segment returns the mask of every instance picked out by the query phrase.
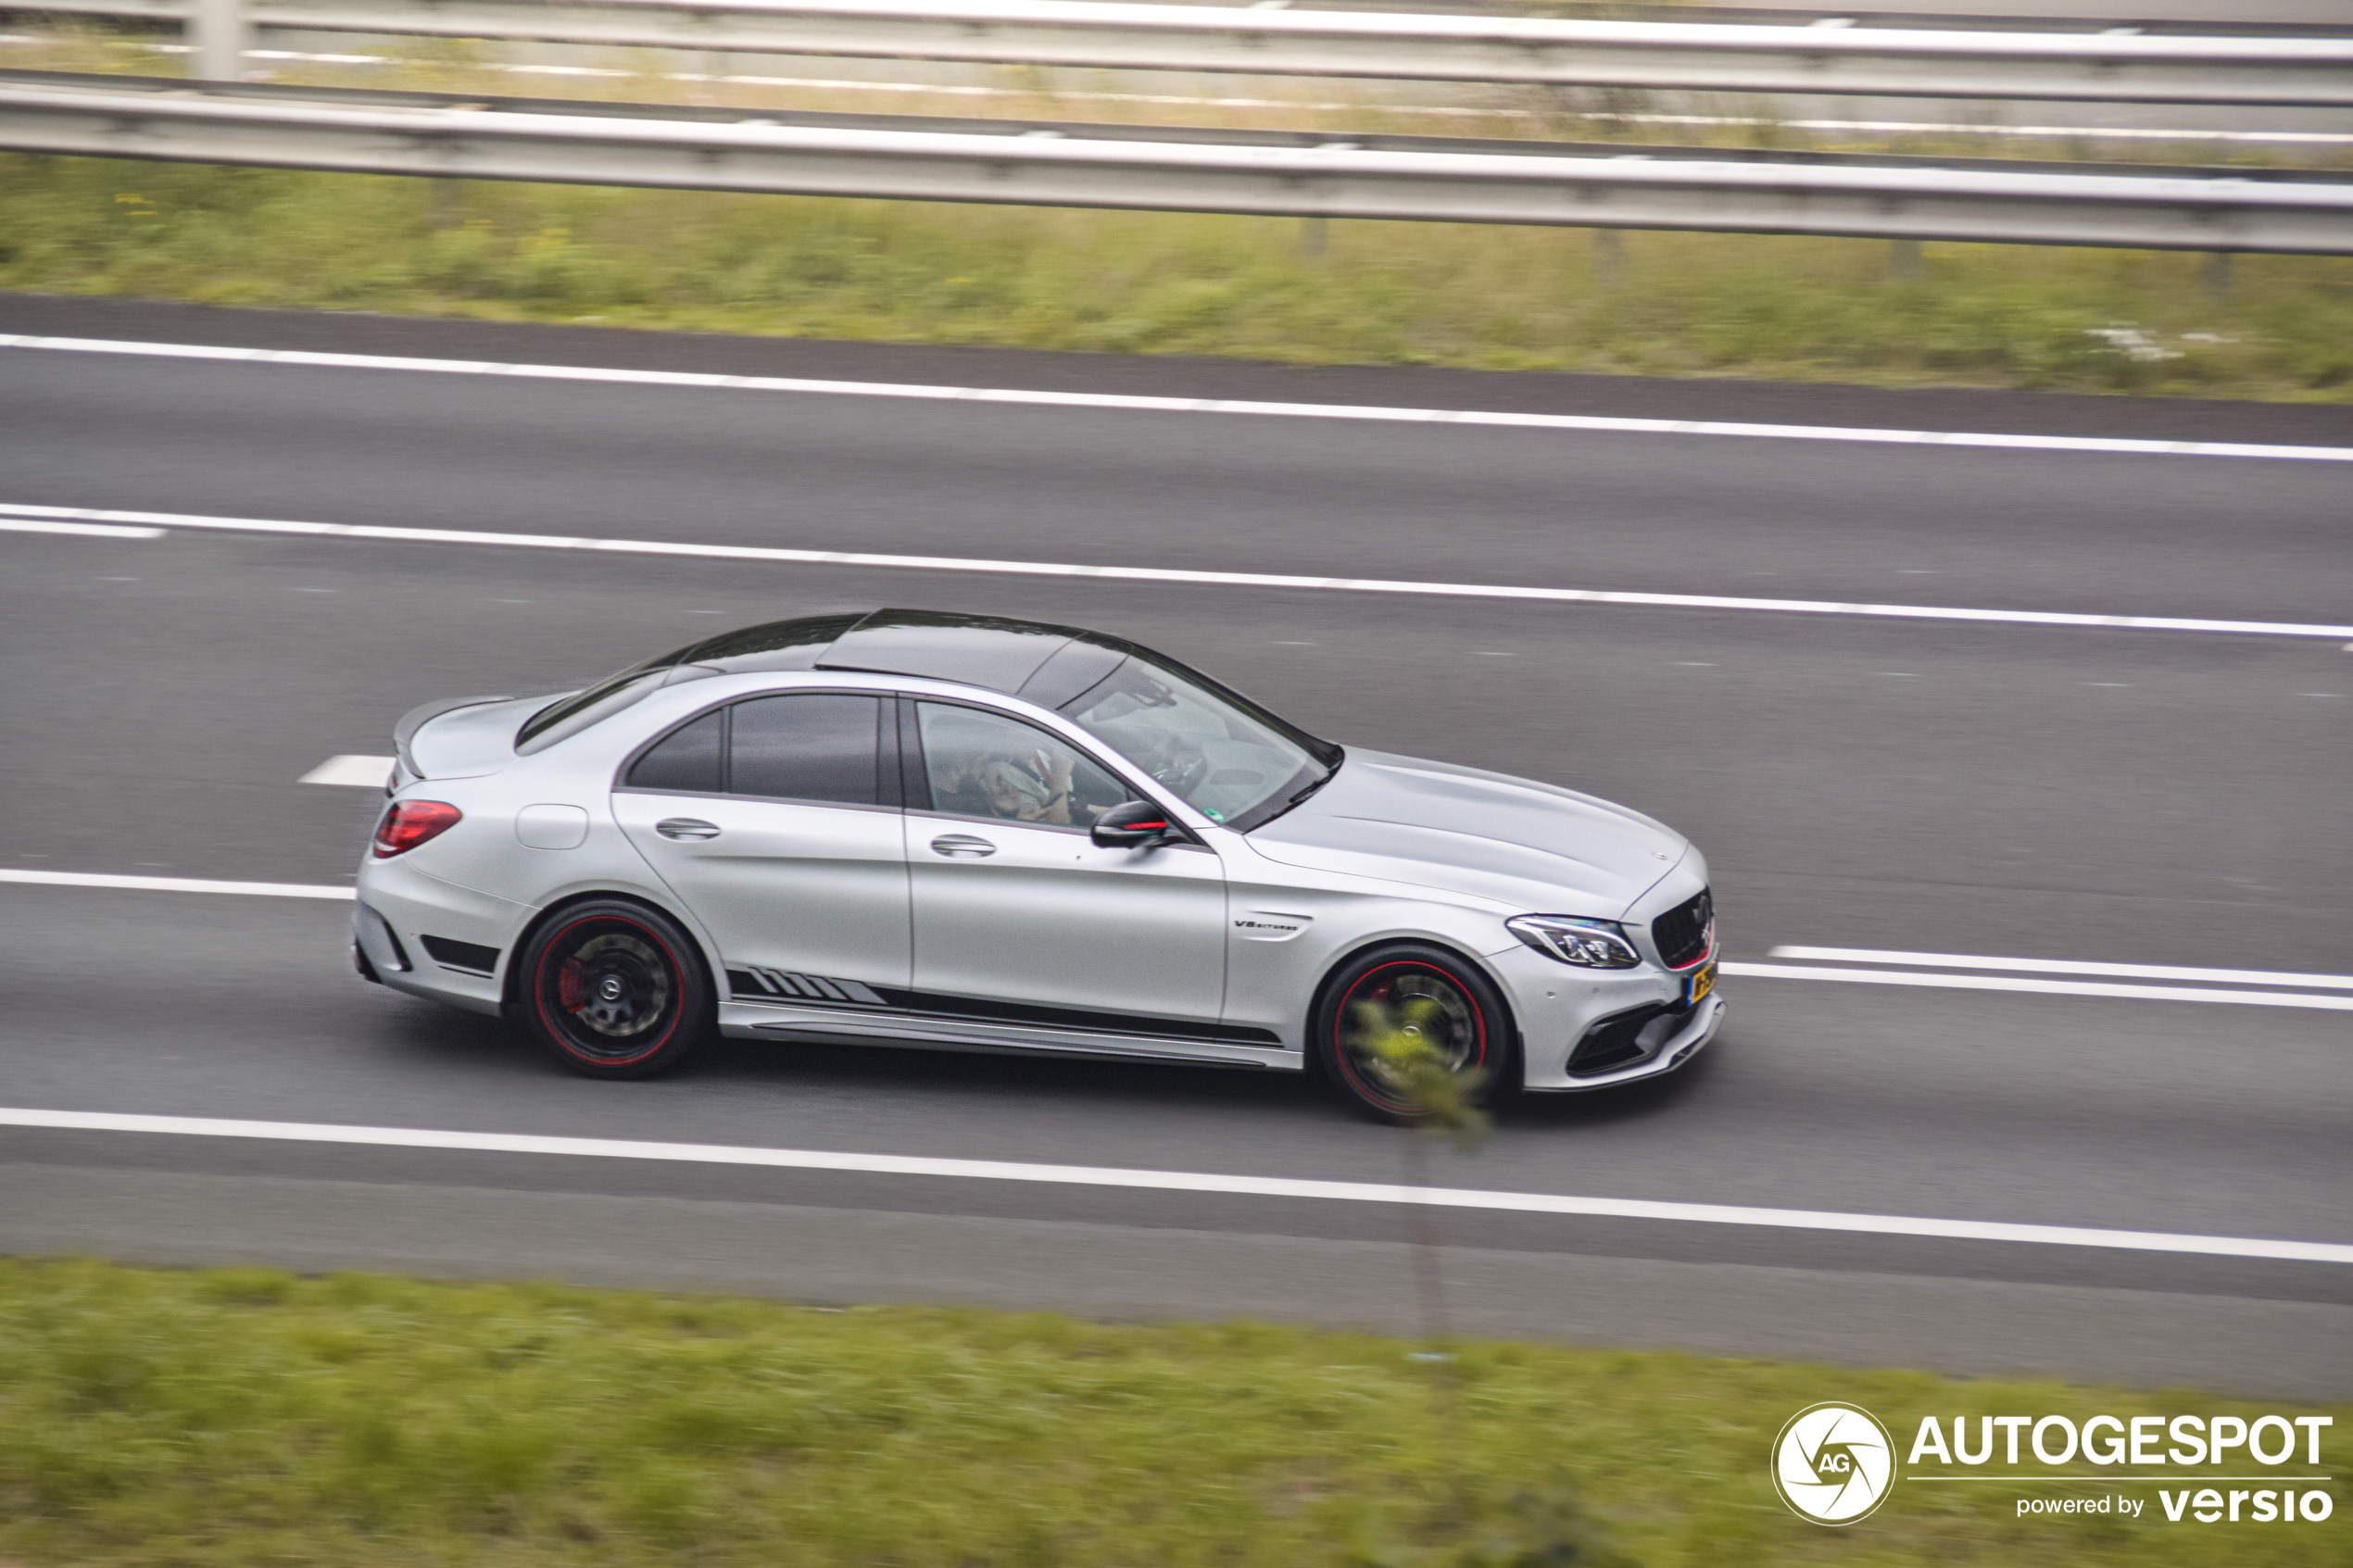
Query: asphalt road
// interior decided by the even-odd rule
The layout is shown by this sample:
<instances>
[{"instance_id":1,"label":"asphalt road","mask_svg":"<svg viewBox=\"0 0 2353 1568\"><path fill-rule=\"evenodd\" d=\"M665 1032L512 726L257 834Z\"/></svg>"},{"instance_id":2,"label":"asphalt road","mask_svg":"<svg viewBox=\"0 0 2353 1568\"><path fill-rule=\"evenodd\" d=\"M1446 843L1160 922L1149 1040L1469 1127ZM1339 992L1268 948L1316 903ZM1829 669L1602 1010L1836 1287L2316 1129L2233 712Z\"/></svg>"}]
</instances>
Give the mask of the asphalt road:
<instances>
[{"instance_id":1,"label":"asphalt road","mask_svg":"<svg viewBox=\"0 0 2353 1568\"><path fill-rule=\"evenodd\" d=\"M877 603L966 607L1109 627L1206 667L1333 738L1570 783L1664 817L1709 851L1732 960L1793 944L2341 973L2353 917L2353 651L2334 642L1038 579L206 533L130 541L3 533L0 868L346 883L371 807L366 793L293 782L331 754L385 752L391 718L426 696L560 686L733 623ZM1496 431L585 385L0 351L0 502L1118 564L2284 621L2348 618L2343 465ZM603 1136L1393 1181L1399 1137L1347 1120L1308 1083L1209 1072L727 1043L670 1080L616 1086L572 1080L497 1025L364 987L344 967L341 905L190 894L0 886L10 1027L0 1035L0 1104ZM2343 1012L1731 979L1726 1036L1680 1082L1528 1104L1476 1155L1434 1157L1434 1180L1495 1189L2347 1242L2353 1047ZM0 1133L0 1248L708 1286L817 1298L956 1298L1138 1315L1264 1315L1408 1329L1417 1321L1397 1212L1369 1205L21 1130ZM2353 1391L2353 1285L2341 1266L1648 1222L1448 1214L1449 1314L1463 1330L2313 1395ZM1190 395L2353 445L2342 410L1239 366L721 340L0 299L3 332Z\"/></svg>"}]
</instances>

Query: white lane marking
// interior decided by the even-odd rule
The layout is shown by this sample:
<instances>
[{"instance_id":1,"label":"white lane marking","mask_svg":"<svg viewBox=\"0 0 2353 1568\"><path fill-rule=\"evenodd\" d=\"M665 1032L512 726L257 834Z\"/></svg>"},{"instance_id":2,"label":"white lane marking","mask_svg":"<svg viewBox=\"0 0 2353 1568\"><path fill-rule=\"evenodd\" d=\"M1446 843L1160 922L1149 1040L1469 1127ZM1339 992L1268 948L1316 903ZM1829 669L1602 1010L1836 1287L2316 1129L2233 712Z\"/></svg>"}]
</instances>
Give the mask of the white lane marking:
<instances>
[{"instance_id":1,"label":"white lane marking","mask_svg":"<svg viewBox=\"0 0 2353 1568\"><path fill-rule=\"evenodd\" d=\"M1677 420L1597 416L1115 395L561 366L10 334L0 334L0 348L179 358L309 367L497 376L644 385L1154 412L1326 419L1391 423L1430 423L1579 432L1741 437L2040 451L2353 461L2353 447L1789 425L1742 421Z\"/></svg>"},{"instance_id":2,"label":"white lane marking","mask_svg":"<svg viewBox=\"0 0 2353 1568\"><path fill-rule=\"evenodd\" d=\"M166 530L157 527L134 527L97 523L51 521L29 518L0 518L0 531L132 539L154 539L165 536Z\"/></svg>"},{"instance_id":3,"label":"white lane marking","mask_svg":"<svg viewBox=\"0 0 2353 1568\"><path fill-rule=\"evenodd\" d=\"M395 764L395 758L345 754L332 757L302 776L297 782L304 784L363 787L381 789L384 786Z\"/></svg>"},{"instance_id":4,"label":"white lane marking","mask_svg":"<svg viewBox=\"0 0 2353 1568\"><path fill-rule=\"evenodd\" d=\"M1727 961L1719 966L1725 975L1821 980L2155 1000L2237 1003L2332 1010L2353 1010L2353 997L2309 996L2285 992L2228 991L1862 970L1847 970ZM168 891L344 900L357 897L354 888L328 885L0 869L0 883L153 891ZM2306 983L2344 984L2340 977L2283 976Z\"/></svg>"},{"instance_id":5,"label":"white lane marking","mask_svg":"<svg viewBox=\"0 0 2353 1568\"><path fill-rule=\"evenodd\" d=\"M2353 975L2049 960L1803 946L1778 946L1771 949L1770 958L1806 960L1999 971L2030 973L2093 975L2115 978L2353 990Z\"/></svg>"},{"instance_id":6,"label":"white lane marking","mask_svg":"<svg viewBox=\"0 0 2353 1568\"><path fill-rule=\"evenodd\" d=\"M1863 984L2165 1001L2247 1005L2324 1010L2353 1010L2353 997L2259 990L2220 990L2079 981L2033 979L1858 969L1849 970L1763 963L1727 961L1719 966L1726 975Z\"/></svg>"},{"instance_id":7,"label":"white lane marking","mask_svg":"<svg viewBox=\"0 0 2353 1568\"><path fill-rule=\"evenodd\" d=\"M357 897L354 888L326 885L20 870L0 868L0 883L114 889L245 895L278 897L350 900Z\"/></svg>"},{"instance_id":8,"label":"white lane marking","mask_svg":"<svg viewBox=\"0 0 2353 1568\"><path fill-rule=\"evenodd\" d=\"M1709 1204L1138 1169L581 1137L158 1115L0 1108L0 1125L502 1153L534 1154L970 1179L1355 1202L1419 1204L1441 1208L1757 1226L1821 1231L2083 1247L2296 1261L2353 1263L2353 1246L2318 1242Z\"/></svg>"},{"instance_id":9,"label":"white lane marking","mask_svg":"<svg viewBox=\"0 0 2353 1568\"><path fill-rule=\"evenodd\" d=\"M0 513L144 523L177 528L382 541L587 551L857 567L1436 596L1460 596L1543 602L1572 602L1944 621L2325 638L2334 640L2353 633L2353 626L1779 599L1493 584L1456 583L971 558L331 523L92 508L65 508L0 501Z\"/></svg>"}]
</instances>

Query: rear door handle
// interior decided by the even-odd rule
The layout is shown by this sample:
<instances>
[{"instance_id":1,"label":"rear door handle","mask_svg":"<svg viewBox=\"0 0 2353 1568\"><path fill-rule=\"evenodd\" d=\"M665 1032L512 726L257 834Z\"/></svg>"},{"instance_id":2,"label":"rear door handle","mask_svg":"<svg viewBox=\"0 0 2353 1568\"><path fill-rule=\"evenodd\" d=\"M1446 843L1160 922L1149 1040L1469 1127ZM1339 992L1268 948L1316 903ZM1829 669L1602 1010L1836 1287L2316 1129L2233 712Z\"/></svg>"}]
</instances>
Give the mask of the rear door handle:
<instances>
[{"instance_id":1,"label":"rear door handle","mask_svg":"<svg viewBox=\"0 0 2353 1568\"><path fill-rule=\"evenodd\" d=\"M655 832L668 839L708 839L719 836L721 830L717 825L698 819L674 818L661 821L656 824Z\"/></svg>"},{"instance_id":2,"label":"rear door handle","mask_svg":"<svg viewBox=\"0 0 2353 1568\"><path fill-rule=\"evenodd\" d=\"M963 857L979 858L995 854L996 847L990 841L968 834L946 834L931 841L930 847L942 857L958 858Z\"/></svg>"}]
</instances>

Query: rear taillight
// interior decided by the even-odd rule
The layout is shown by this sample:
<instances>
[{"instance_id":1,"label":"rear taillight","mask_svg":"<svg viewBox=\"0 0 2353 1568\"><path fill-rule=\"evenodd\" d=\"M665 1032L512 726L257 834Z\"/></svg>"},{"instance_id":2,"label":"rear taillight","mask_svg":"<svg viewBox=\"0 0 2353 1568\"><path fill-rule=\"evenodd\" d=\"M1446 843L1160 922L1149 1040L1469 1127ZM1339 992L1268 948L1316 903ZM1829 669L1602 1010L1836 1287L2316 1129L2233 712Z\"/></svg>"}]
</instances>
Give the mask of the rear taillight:
<instances>
[{"instance_id":1,"label":"rear taillight","mask_svg":"<svg viewBox=\"0 0 2353 1568\"><path fill-rule=\"evenodd\" d=\"M399 855L438 835L462 820L460 811L453 806L435 800L397 801L388 808L379 824L371 849L375 859Z\"/></svg>"}]
</instances>

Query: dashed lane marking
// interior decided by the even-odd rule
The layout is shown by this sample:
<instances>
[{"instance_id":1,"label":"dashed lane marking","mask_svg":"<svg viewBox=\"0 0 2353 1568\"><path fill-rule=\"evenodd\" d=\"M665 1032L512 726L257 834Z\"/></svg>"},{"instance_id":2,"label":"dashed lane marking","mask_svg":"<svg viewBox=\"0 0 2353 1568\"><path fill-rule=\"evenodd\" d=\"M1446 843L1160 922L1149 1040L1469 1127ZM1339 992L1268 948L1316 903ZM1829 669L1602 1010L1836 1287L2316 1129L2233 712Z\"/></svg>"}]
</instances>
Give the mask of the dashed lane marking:
<instances>
[{"instance_id":1,"label":"dashed lane marking","mask_svg":"<svg viewBox=\"0 0 2353 1568\"><path fill-rule=\"evenodd\" d=\"M388 756L334 755L303 775L297 782L304 784L382 789L386 785L396 759Z\"/></svg>"},{"instance_id":2,"label":"dashed lane marking","mask_svg":"<svg viewBox=\"0 0 2353 1568\"><path fill-rule=\"evenodd\" d=\"M350 900L356 897L355 888L331 885L39 871L0 868L0 883L110 889L240 895L292 898Z\"/></svg>"},{"instance_id":3,"label":"dashed lane marking","mask_svg":"<svg viewBox=\"0 0 2353 1568\"><path fill-rule=\"evenodd\" d=\"M1887 970L1843 969L1768 963L1727 961L1719 965L1722 974L1732 976L2095 997L2353 1011L2353 997L2280 991L2228 990L1970 974L1945 974Z\"/></svg>"},{"instance_id":4,"label":"dashed lane marking","mask_svg":"<svg viewBox=\"0 0 2353 1568\"><path fill-rule=\"evenodd\" d=\"M164 537L167 531L159 526L124 526L112 524L59 521L28 517L0 518L0 532L130 539L155 539Z\"/></svg>"},{"instance_id":5,"label":"dashed lane marking","mask_svg":"<svg viewBox=\"0 0 2353 1568\"><path fill-rule=\"evenodd\" d=\"M0 348L323 368L522 378L683 388L963 402L1127 411L1439 424L1595 433L1714 436L2012 450L2353 462L2353 447L1885 429L1219 399L988 388L513 363L0 333Z\"/></svg>"},{"instance_id":6,"label":"dashed lane marking","mask_svg":"<svg viewBox=\"0 0 2353 1568\"><path fill-rule=\"evenodd\" d=\"M2353 1246L2321 1242L1800 1210L1156 1170L597 1138L67 1110L0 1108L0 1126L693 1163L1365 1203L1426 1205L1434 1208L1754 1226L1857 1234L2066 1246L2305 1262L2353 1263Z\"/></svg>"},{"instance_id":7,"label":"dashed lane marking","mask_svg":"<svg viewBox=\"0 0 2353 1568\"><path fill-rule=\"evenodd\" d=\"M56 521L134 524L176 529L280 534L339 539L596 552L834 566L1429 596L1671 608L1938 621L2340 639L2353 634L2353 625L2338 625L1784 599L1498 584L1459 583L938 557L237 518L0 502L0 513Z\"/></svg>"},{"instance_id":8,"label":"dashed lane marking","mask_svg":"<svg viewBox=\"0 0 2353 1568\"><path fill-rule=\"evenodd\" d=\"M2211 984L2304 987L2324 990L2353 990L2353 975L2039 959L1804 946L1778 946L1771 949L1770 958L1815 961L1997 971L2032 974L2066 974L2156 981L2175 981Z\"/></svg>"}]
</instances>

